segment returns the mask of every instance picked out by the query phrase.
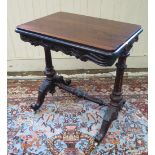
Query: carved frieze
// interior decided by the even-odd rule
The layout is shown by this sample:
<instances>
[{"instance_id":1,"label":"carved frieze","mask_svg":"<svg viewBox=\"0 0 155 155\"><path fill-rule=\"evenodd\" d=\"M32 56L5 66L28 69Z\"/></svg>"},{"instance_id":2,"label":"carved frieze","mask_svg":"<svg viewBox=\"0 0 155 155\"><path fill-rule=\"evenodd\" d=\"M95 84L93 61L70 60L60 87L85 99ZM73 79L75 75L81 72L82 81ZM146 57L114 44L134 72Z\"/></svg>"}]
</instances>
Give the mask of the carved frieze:
<instances>
[{"instance_id":1,"label":"carved frieze","mask_svg":"<svg viewBox=\"0 0 155 155\"><path fill-rule=\"evenodd\" d=\"M63 45L59 43L50 42L45 40L33 37L28 36L21 34L21 39L26 42L28 42L32 45L37 46L41 46L51 48L49 49L58 52L60 51L67 55L73 56L82 61L91 61L101 66L112 66L116 60L118 58L111 55L106 55L98 53L95 53L84 50L79 49L76 47L72 47L64 45Z\"/></svg>"}]
</instances>

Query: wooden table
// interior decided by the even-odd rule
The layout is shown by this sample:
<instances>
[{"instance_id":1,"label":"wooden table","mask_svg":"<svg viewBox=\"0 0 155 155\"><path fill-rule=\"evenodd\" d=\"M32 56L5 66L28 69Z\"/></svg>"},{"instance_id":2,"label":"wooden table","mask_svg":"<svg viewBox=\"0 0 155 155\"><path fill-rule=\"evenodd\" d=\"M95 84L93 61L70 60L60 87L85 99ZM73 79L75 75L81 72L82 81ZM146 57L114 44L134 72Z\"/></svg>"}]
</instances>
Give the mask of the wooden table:
<instances>
[{"instance_id":1,"label":"wooden table","mask_svg":"<svg viewBox=\"0 0 155 155\"><path fill-rule=\"evenodd\" d=\"M126 68L126 59L128 55L129 57L129 52L132 47L134 42L138 40L138 37L142 30L141 26L133 24L126 23L103 19L68 13L59 12L36 20L34 20L20 25L16 27L16 32L20 34L21 39L26 42L30 42L33 46L43 46L45 53L45 59L46 65L45 72L46 78L43 82L39 88L38 98L36 104L32 104L31 106L34 111L39 109L43 103L47 92L54 93L56 86L78 96L83 98L94 102L102 106L107 106L107 113L102 123L100 133L97 135L95 135L95 142L100 143L104 137L110 125L113 120L117 119L118 113L121 109L125 101L122 95L122 84L124 71ZM70 86L71 80L66 80L61 76L57 75L52 64L51 54L51 50L56 52L61 51L67 55L74 56L82 61L91 61L101 66L112 66L118 58L118 62L116 64L116 76L113 90L110 96L111 102L107 103L102 99L97 98L90 96L85 92L78 89L73 88Z\"/></svg>"}]
</instances>

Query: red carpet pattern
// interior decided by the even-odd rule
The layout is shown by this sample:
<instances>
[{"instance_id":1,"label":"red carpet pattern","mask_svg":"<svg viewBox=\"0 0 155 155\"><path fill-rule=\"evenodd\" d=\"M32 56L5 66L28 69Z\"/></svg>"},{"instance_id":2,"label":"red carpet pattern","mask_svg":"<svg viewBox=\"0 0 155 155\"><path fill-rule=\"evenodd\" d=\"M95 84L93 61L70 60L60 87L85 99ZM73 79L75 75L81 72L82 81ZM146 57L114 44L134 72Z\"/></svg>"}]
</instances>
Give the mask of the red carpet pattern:
<instances>
[{"instance_id":1,"label":"red carpet pattern","mask_svg":"<svg viewBox=\"0 0 155 155\"><path fill-rule=\"evenodd\" d=\"M123 86L124 90L124 95L127 101L119 115L117 120L112 123L105 138L100 145L95 147L94 142L94 137L100 129L101 123L107 107L101 107L92 102L81 99L78 98L58 89L53 97L49 93L44 104L36 114L29 108L30 104L36 101L37 93L37 89L40 81L8 81L8 154L12 154L23 155L21 154L34 155L38 154L41 155L112 155L147 155L147 79L125 79L124 81L125 85ZM97 80L93 78L88 79L74 80L72 85L76 87L82 86L81 89L84 89L91 95L97 96L108 100L113 85L112 80L100 78Z\"/></svg>"}]
</instances>

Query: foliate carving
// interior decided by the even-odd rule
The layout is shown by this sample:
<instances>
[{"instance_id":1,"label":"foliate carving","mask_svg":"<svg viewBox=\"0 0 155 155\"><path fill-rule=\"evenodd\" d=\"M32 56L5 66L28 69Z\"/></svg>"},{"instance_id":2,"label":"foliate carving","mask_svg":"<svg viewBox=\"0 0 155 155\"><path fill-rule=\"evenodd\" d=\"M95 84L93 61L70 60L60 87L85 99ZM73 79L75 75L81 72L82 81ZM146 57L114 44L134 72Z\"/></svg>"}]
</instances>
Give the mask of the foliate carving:
<instances>
[{"instance_id":1,"label":"foliate carving","mask_svg":"<svg viewBox=\"0 0 155 155\"><path fill-rule=\"evenodd\" d=\"M25 36L27 35L22 35L20 34L21 41L22 40L26 42L30 42L31 45L38 46L40 45L40 43L39 39L35 39Z\"/></svg>"},{"instance_id":2,"label":"foliate carving","mask_svg":"<svg viewBox=\"0 0 155 155\"><path fill-rule=\"evenodd\" d=\"M21 39L26 42L30 42L32 46L33 45L36 46L41 46L51 48L49 49L57 52L60 51L67 55L73 56L82 61L91 61L101 66L112 66L116 60L118 58L111 55L106 55L98 53L95 53L84 50L82 50L76 47L66 46L68 45L63 45L59 43L57 43L46 41L43 39L41 39L33 37L28 36L21 34Z\"/></svg>"},{"instance_id":3,"label":"foliate carving","mask_svg":"<svg viewBox=\"0 0 155 155\"><path fill-rule=\"evenodd\" d=\"M36 111L40 108L44 101L44 99L48 92L51 92L49 93L54 94L55 92L56 83L61 83L65 85L70 85L71 81L72 80L65 80L64 81L63 76L59 76L56 74L54 74L53 77L46 77L46 79L44 80L39 88L39 92L37 102L36 104L32 104L31 107L34 111Z\"/></svg>"}]
</instances>

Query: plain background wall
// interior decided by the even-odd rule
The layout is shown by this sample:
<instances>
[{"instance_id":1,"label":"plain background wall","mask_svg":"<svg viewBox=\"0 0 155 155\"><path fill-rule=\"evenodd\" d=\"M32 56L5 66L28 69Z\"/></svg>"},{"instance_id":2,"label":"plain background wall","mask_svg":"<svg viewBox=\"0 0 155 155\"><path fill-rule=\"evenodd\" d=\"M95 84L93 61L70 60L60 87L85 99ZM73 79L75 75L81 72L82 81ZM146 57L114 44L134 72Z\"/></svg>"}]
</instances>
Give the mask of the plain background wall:
<instances>
[{"instance_id":1,"label":"plain background wall","mask_svg":"<svg viewBox=\"0 0 155 155\"><path fill-rule=\"evenodd\" d=\"M15 29L17 25L60 11L68 12L86 15L96 17L104 18L136 24L138 24L142 26L144 30L139 39L138 43L135 43L133 48L131 51L131 55L128 59L128 68L147 68L148 36L147 37L148 29L147 21L148 13L148 0L8 0L8 38L8 71L42 71L44 68L44 53L42 47L35 47L31 45L20 40L19 34L15 33ZM74 58L74 57L67 56L60 52L52 52L53 62L56 70L62 70L85 69L98 69L103 68L93 63L89 62L83 62Z\"/></svg>"}]
</instances>

